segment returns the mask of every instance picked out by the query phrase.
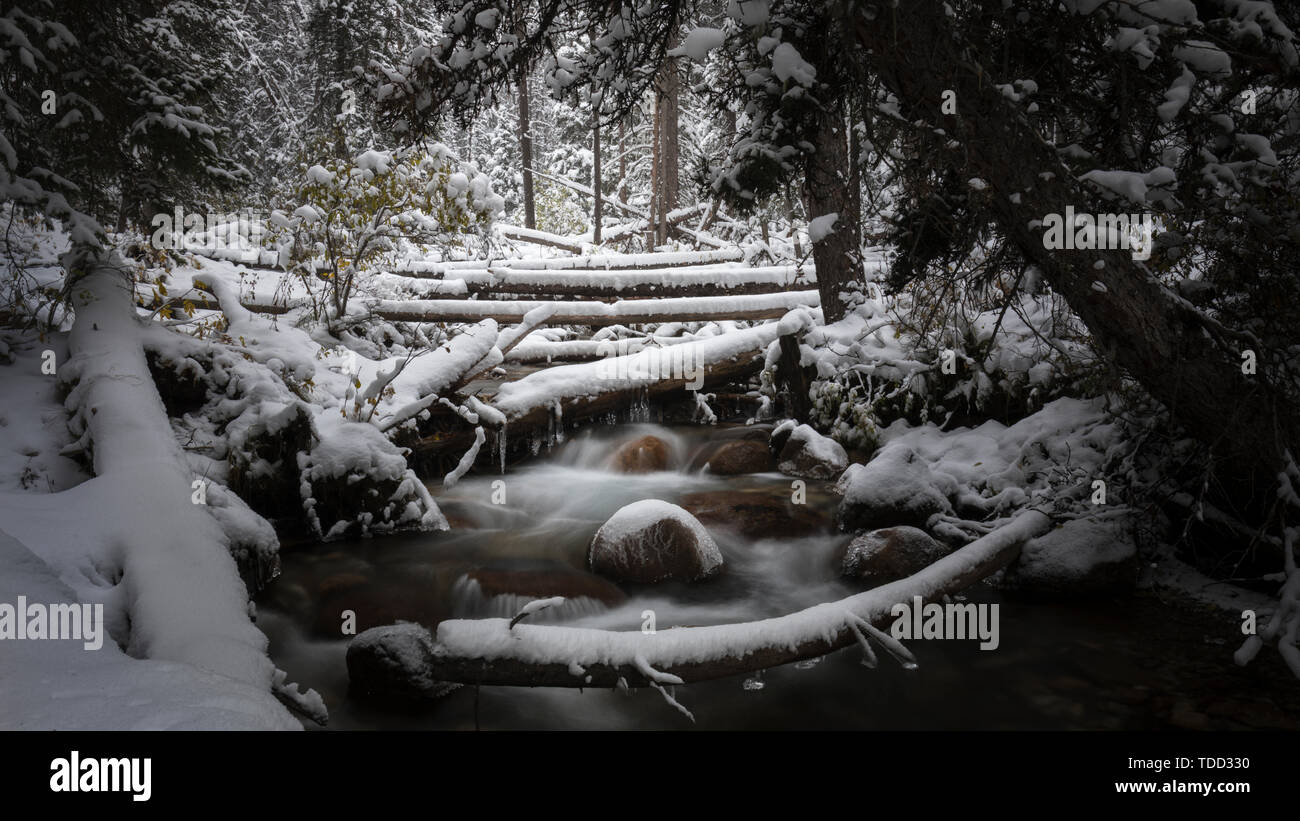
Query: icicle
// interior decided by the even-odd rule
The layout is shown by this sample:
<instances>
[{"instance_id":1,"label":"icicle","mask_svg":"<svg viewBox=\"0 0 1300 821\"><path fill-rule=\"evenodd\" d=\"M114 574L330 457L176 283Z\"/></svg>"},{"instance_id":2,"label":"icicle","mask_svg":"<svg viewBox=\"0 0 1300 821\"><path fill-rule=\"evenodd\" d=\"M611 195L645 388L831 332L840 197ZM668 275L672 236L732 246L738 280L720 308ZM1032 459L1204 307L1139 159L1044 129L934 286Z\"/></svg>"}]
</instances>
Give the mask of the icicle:
<instances>
[{"instance_id":1,"label":"icicle","mask_svg":"<svg viewBox=\"0 0 1300 821\"><path fill-rule=\"evenodd\" d=\"M507 454L507 425L503 423L497 435L498 441L498 451L500 463L500 472L503 476L506 468Z\"/></svg>"}]
</instances>

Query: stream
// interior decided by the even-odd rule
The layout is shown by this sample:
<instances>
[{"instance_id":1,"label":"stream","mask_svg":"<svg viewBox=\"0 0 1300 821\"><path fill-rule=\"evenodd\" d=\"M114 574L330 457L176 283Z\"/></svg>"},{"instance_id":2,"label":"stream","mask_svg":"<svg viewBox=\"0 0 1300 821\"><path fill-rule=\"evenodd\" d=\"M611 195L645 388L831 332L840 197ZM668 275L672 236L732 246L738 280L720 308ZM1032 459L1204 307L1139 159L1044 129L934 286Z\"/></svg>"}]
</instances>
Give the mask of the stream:
<instances>
[{"instance_id":1,"label":"stream","mask_svg":"<svg viewBox=\"0 0 1300 821\"><path fill-rule=\"evenodd\" d=\"M837 574L837 558L851 537L834 532L831 521L837 500L826 483L806 480L806 505L792 506L792 478L775 472L716 477L700 470L711 443L738 438L767 439L764 427L623 424L587 428L503 475L474 473L446 491L436 479L428 483L454 529L283 548L283 573L257 596L258 624L269 637L272 659L291 679L320 692L330 709L330 729L1037 729L1300 729L1300 688L1274 654L1266 651L1246 669L1232 664L1239 622L1234 616L1167 591L1106 600L1046 602L1009 598L985 584L966 592L970 601L1000 603L1000 647L983 652L978 641L908 641L920 667L906 671L885 653L871 670L857 648L744 677L726 678L677 688L676 698L696 716L694 725L651 688L630 692L465 686L426 706L397 709L356 699L348 691L342 611L354 611L358 630L403 619L433 627L446 618L509 617L532 598L564 594L569 600L534 617L533 622L639 631L652 610L656 629L770 618L863 590ZM721 576L699 584L617 585L585 571L586 549L599 526L621 506L648 497L690 506L705 499L723 515L706 522L727 563ZM669 469L634 475L618 471L613 459L620 446L648 435L668 444Z\"/></svg>"}]
</instances>

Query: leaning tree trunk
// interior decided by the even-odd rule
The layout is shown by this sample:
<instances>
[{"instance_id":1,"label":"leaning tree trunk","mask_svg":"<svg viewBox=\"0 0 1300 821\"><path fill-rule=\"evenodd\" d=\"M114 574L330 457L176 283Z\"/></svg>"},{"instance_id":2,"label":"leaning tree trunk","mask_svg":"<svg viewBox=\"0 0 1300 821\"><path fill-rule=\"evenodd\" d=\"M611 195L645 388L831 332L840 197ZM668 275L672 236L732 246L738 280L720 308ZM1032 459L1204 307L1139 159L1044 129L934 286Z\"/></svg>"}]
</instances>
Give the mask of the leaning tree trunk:
<instances>
[{"instance_id":1,"label":"leaning tree trunk","mask_svg":"<svg viewBox=\"0 0 1300 821\"><path fill-rule=\"evenodd\" d=\"M844 113L841 104L837 103L818 113L814 141L814 151L809 157L803 185L803 197L810 226L818 217L834 214L838 216L831 231L813 244L813 255L824 318L827 323L838 321L845 315L845 306L839 294L859 278L862 268L857 240L859 219L847 176L848 154Z\"/></svg>"},{"instance_id":2,"label":"leaning tree trunk","mask_svg":"<svg viewBox=\"0 0 1300 821\"><path fill-rule=\"evenodd\" d=\"M1240 483L1240 489L1273 487L1287 448L1300 453L1300 414L1263 375L1244 376L1241 366L1244 334L1218 327L1156 280L1127 250L1053 251L1044 248L1041 222L1047 213L1062 213L1068 204L1083 212L1100 199L1086 191L1024 116L1003 97L997 80L953 39L943 16L927 3L911 3L871 22L857 16L854 35L869 57L869 67L902 102L910 117L925 116L933 128L917 129L931 141L932 155L966 160L960 173L984 180L989 187L988 206L1000 229L1084 321L1104 356L1133 375L1187 431L1211 447L1218 477ZM946 116L939 111L945 89L955 91L959 114ZM949 140L960 142L960 152L945 148ZM819 264L819 281L826 283Z\"/></svg>"}]
</instances>

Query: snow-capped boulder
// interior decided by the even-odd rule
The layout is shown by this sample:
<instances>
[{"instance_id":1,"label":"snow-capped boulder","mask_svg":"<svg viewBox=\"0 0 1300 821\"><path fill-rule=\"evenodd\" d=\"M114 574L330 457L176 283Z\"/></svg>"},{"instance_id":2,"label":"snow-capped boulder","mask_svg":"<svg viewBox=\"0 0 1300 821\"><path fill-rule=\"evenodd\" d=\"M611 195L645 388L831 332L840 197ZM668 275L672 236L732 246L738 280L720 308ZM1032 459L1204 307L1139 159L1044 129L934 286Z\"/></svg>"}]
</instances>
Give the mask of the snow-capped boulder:
<instances>
[{"instance_id":1,"label":"snow-capped boulder","mask_svg":"<svg viewBox=\"0 0 1300 821\"><path fill-rule=\"evenodd\" d=\"M877 585L893 581L910 576L948 554L951 550L923 531L908 525L876 530L856 537L847 547L840 568L841 575Z\"/></svg>"},{"instance_id":2,"label":"snow-capped boulder","mask_svg":"<svg viewBox=\"0 0 1300 821\"><path fill-rule=\"evenodd\" d=\"M387 699L423 699L439 697L460 686L432 679L428 672L433 653L434 640L429 630L419 624L399 623L370 629L358 634L348 646L346 660L352 691L356 694Z\"/></svg>"},{"instance_id":3,"label":"snow-capped boulder","mask_svg":"<svg viewBox=\"0 0 1300 821\"><path fill-rule=\"evenodd\" d=\"M648 435L628 442L621 446L611 458L614 469L624 473L644 473L664 470L668 469L670 461L670 451L668 445L657 437Z\"/></svg>"},{"instance_id":4,"label":"snow-capped boulder","mask_svg":"<svg viewBox=\"0 0 1300 821\"><path fill-rule=\"evenodd\" d=\"M769 471L772 467L772 456L765 442L749 440L737 440L724 443L711 452L707 459L706 465L709 472L718 475L734 475Z\"/></svg>"},{"instance_id":5,"label":"snow-capped boulder","mask_svg":"<svg viewBox=\"0 0 1300 821\"><path fill-rule=\"evenodd\" d=\"M664 501L651 499L632 503L618 510L595 534L588 551L588 565L592 571L619 581L650 583L673 579L691 581L707 578L722 570L723 558L714 540L697 519L681 507Z\"/></svg>"},{"instance_id":6,"label":"snow-capped boulder","mask_svg":"<svg viewBox=\"0 0 1300 821\"><path fill-rule=\"evenodd\" d=\"M817 479L834 479L842 474L848 465L848 455L842 446L829 437L823 436L809 425L805 424L796 427L791 431L780 451L778 469L787 475Z\"/></svg>"},{"instance_id":7,"label":"snow-capped boulder","mask_svg":"<svg viewBox=\"0 0 1300 821\"><path fill-rule=\"evenodd\" d=\"M854 464L847 469L836 484L836 492L842 495L843 499L837 511L837 523L843 531L860 531L905 525L922 528L935 513L952 513L951 505L939 482L925 461L910 447L895 444L886 446L866 465Z\"/></svg>"},{"instance_id":8,"label":"snow-capped boulder","mask_svg":"<svg viewBox=\"0 0 1300 821\"><path fill-rule=\"evenodd\" d=\"M1074 519L1027 543L1016 560L1004 571L1001 582L1006 587L1030 594L1063 595L1104 595L1133 591L1139 571L1136 548L1130 529L1131 523L1125 518L1108 520Z\"/></svg>"}]
</instances>

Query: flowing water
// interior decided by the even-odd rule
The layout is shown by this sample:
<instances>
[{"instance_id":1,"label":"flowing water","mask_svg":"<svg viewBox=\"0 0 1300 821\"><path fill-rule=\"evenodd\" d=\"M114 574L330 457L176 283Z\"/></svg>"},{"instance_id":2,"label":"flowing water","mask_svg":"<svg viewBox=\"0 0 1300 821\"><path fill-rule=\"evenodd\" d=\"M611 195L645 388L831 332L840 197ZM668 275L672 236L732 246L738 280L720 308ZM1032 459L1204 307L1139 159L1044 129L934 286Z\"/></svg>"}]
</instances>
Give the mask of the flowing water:
<instances>
[{"instance_id":1,"label":"flowing water","mask_svg":"<svg viewBox=\"0 0 1300 821\"><path fill-rule=\"evenodd\" d=\"M764 434L742 426L702 428L628 424L586 429L502 476L481 471L444 492L436 481L429 484L454 527L448 532L410 534L284 549L282 574L258 598L258 623L271 639L271 657L294 680L320 691L331 711L331 728L484 729L657 729L681 727L803 729L1300 728L1300 689L1269 653L1244 670L1231 664L1238 622L1231 614L1148 594L1101 601L1048 603L1008 600L984 585L967 592L972 601L1000 602L1000 647L983 652L976 641L911 641L920 668L906 671L882 653L877 669L865 667L858 648L752 675L677 687L676 698L695 714L695 726L652 689L631 692L466 686L422 708L392 708L361 701L348 693L342 613L353 610L360 629L404 619L434 627L442 619L510 616L530 598L560 594L569 600L532 621L638 631L652 610L657 628L725 623L771 617L850 595L863 589L837 576L837 557L850 538L830 528L835 501L826 483L807 481L805 503L785 536L769 523L791 516L792 478L773 472L719 478L700 471L708 442ZM740 513L730 525L709 524L727 563L721 577L694 585L616 586L585 571L586 549L598 527L621 506L648 497L674 502L698 493L772 512L772 519ZM621 444L651 434L669 445L669 469L639 474L620 473L612 459Z\"/></svg>"}]
</instances>

